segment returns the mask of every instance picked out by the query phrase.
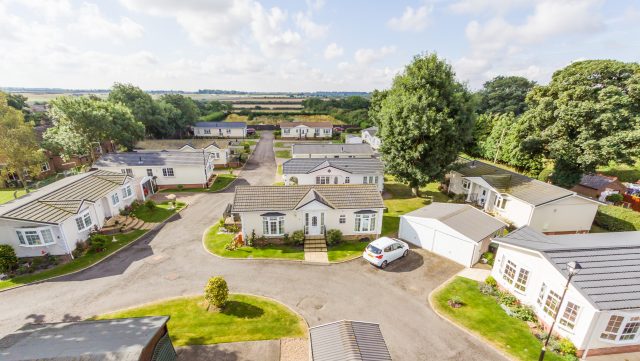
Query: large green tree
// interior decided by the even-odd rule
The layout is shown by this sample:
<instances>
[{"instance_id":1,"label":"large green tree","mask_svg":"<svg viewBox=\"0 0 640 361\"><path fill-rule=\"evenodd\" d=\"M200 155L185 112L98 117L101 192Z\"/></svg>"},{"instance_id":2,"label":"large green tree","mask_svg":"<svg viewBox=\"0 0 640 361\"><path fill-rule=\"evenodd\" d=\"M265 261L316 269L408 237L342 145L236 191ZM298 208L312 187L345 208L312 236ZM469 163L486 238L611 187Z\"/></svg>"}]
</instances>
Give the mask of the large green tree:
<instances>
[{"instance_id":1,"label":"large green tree","mask_svg":"<svg viewBox=\"0 0 640 361\"><path fill-rule=\"evenodd\" d=\"M134 119L129 109L121 104L88 97L59 97L51 102L50 114L54 123L54 127L48 129L44 136L45 146L49 149L60 154L65 158L81 154L88 154L93 157L93 150L101 141L110 140L130 150L134 146L136 141L144 137L144 125Z\"/></svg>"},{"instance_id":2,"label":"large green tree","mask_svg":"<svg viewBox=\"0 0 640 361\"><path fill-rule=\"evenodd\" d=\"M166 94L161 97L161 101L162 101L171 105L178 111L178 114L169 111L165 111L170 127L173 128L175 133L181 138L186 131L188 126L193 124L198 121L200 115L200 111L195 101L181 94Z\"/></svg>"},{"instance_id":3,"label":"large green tree","mask_svg":"<svg viewBox=\"0 0 640 361\"><path fill-rule=\"evenodd\" d=\"M22 185L26 188L26 179L27 174L36 175L40 173L42 165L46 160L45 156L40 148L36 134L32 122L25 122L23 114L20 110L16 109L8 104L8 99L5 93L0 93L0 159L4 164L2 171L4 177L9 173L15 173L18 177Z\"/></svg>"},{"instance_id":4,"label":"large green tree","mask_svg":"<svg viewBox=\"0 0 640 361\"><path fill-rule=\"evenodd\" d=\"M115 83L112 88L108 96L108 100L115 103L120 103L126 106L131 112L136 120L142 122L148 135L158 138L163 138L172 136L174 129L170 125L168 121L167 116L157 102L155 102L151 96L138 87L131 84Z\"/></svg>"},{"instance_id":5,"label":"large green tree","mask_svg":"<svg viewBox=\"0 0 640 361\"><path fill-rule=\"evenodd\" d=\"M579 181L582 173L594 172L597 166L605 165L612 161L632 165L640 154L640 65L636 63L627 63L611 60L588 60L574 63L554 73L551 81L548 85L535 87L527 97L528 110L523 114L523 123L528 125L522 142L532 146L532 152L537 149L554 162L554 169L552 180L559 185L572 186Z\"/></svg>"},{"instance_id":6,"label":"large green tree","mask_svg":"<svg viewBox=\"0 0 640 361\"><path fill-rule=\"evenodd\" d=\"M416 195L419 187L444 175L455 160L470 136L474 112L471 95L463 84L457 81L451 66L434 54L425 54L414 58L401 74L395 77L391 88L372 107L382 140L381 152L384 158L387 171L401 181L409 183Z\"/></svg>"},{"instance_id":7,"label":"large green tree","mask_svg":"<svg viewBox=\"0 0 640 361\"><path fill-rule=\"evenodd\" d=\"M527 107L526 102L526 97L529 92L535 86L535 82L519 76L498 76L493 79L484 83L483 88L478 93L479 97L478 112L481 114L489 114L487 113L500 114L512 113L516 115L523 114Z\"/></svg>"}]
</instances>

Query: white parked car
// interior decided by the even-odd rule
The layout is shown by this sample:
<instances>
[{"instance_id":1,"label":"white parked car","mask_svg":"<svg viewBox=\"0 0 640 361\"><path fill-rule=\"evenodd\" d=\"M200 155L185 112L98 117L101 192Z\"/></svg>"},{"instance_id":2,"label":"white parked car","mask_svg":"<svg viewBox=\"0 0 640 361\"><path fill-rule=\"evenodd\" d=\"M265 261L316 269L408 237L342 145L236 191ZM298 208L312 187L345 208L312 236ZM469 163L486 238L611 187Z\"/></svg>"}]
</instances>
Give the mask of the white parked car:
<instances>
[{"instance_id":1,"label":"white parked car","mask_svg":"<svg viewBox=\"0 0 640 361\"><path fill-rule=\"evenodd\" d=\"M390 263L395 260L401 258L406 257L409 251L409 247L408 244L398 239L386 237L381 237L368 245L363 253L363 258L372 264L383 269Z\"/></svg>"}]
</instances>

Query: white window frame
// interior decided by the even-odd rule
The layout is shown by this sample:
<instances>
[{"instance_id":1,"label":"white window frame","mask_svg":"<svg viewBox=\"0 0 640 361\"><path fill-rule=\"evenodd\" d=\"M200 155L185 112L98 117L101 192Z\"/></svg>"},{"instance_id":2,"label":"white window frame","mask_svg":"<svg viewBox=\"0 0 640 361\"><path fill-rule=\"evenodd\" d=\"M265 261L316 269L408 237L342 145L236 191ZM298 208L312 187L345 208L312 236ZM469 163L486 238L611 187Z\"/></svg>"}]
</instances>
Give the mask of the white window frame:
<instances>
[{"instance_id":1,"label":"white window frame","mask_svg":"<svg viewBox=\"0 0 640 361\"><path fill-rule=\"evenodd\" d=\"M283 134L290 134L290 128L284 128L283 130Z\"/></svg>"},{"instance_id":2,"label":"white window frame","mask_svg":"<svg viewBox=\"0 0 640 361\"><path fill-rule=\"evenodd\" d=\"M205 134L211 134L211 129L204 129L203 132Z\"/></svg>"},{"instance_id":3,"label":"white window frame","mask_svg":"<svg viewBox=\"0 0 640 361\"><path fill-rule=\"evenodd\" d=\"M528 282L530 277L529 277L531 273L528 269L521 267L516 274L516 276L514 282L514 290L517 292L521 293L525 293L526 291Z\"/></svg>"},{"instance_id":4,"label":"white window frame","mask_svg":"<svg viewBox=\"0 0 640 361\"><path fill-rule=\"evenodd\" d=\"M513 285L515 278L517 274L518 268L516 264L510 260L506 260L508 261L503 265L503 273L502 271L503 278L509 285ZM507 272L507 266L511 269ZM513 271L510 270L512 269Z\"/></svg>"},{"instance_id":5,"label":"white window frame","mask_svg":"<svg viewBox=\"0 0 640 361\"><path fill-rule=\"evenodd\" d=\"M18 238L18 242L20 247L38 247L51 245L56 243L52 228L50 227L36 227L32 228L20 228L16 229L16 234ZM29 239L33 240L34 232L37 237L37 242L30 244ZM43 232L48 232L51 237L45 237ZM47 238L51 239L48 241L45 239ZM27 235L27 232L31 234Z\"/></svg>"},{"instance_id":6,"label":"white window frame","mask_svg":"<svg viewBox=\"0 0 640 361\"><path fill-rule=\"evenodd\" d=\"M164 177L175 177L175 175L174 168L170 167L168 168L162 168L162 172Z\"/></svg>"},{"instance_id":7,"label":"white window frame","mask_svg":"<svg viewBox=\"0 0 640 361\"><path fill-rule=\"evenodd\" d=\"M111 202L113 206L119 205L120 201L119 197L118 192L116 192L111 195Z\"/></svg>"},{"instance_id":8,"label":"white window frame","mask_svg":"<svg viewBox=\"0 0 640 361\"><path fill-rule=\"evenodd\" d=\"M377 224L377 213L373 213L369 214L355 214L355 222L354 229L356 233L374 233L376 230Z\"/></svg>"},{"instance_id":9,"label":"white window frame","mask_svg":"<svg viewBox=\"0 0 640 361\"><path fill-rule=\"evenodd\" d=\"M87 211L80 213L77 217L76 215L75 219L77 230L81 232L86 230L92 227L94 223L89 210L85 210ZM85 227L81 228L80 229L80 224L81 224ZM87 222L87 216L88 218L90 223Z\"/></svg>"},{"instance_id":10,"label":"white window frame","mask_svg":"<svg viewBox=\"0 0 640 361\"><path fill-rule=\"evenodd\" d=\"M331 184L331 176L316 176L316 184L320 184L323 185L327 184Z\"/></svg>"},{"instance_id":11,"label":"white window frame","mask_svg":"<svg viewBox=\"0 0 640 361\"><path fill-rule=\"evenodd\" d=\"M146 169L147 176L153 177L153 169Z\"/></svg>"},{"instance_id":12,"label":"white window frame","mask_svg":"<svg viewBox=\"0 0 640 361\"><path fill-rule=\"evenodd\" d=\"M344 184L350 184L350 177L348 176L346 176L344 182Z\"/></svg>"},{"instance_id":13,"label":"white window frame","mask_svg":"<svg viewBox=\"0 0 640 361\"><path fill-rule=\"evenodd\" d=\"M268 236L280 236L284 235L284 216L263 216L263 235Z\"/></svg>"},{"instance_id":14,"label":"white window frame","mask_svg":"<svg viewBox=\"0 0 640 361\"><path fill-rule=\"evenodd\" d=\"M133 177L133 172L132 168L123 168L125 169L121 169L121 173L131 177Z\"/></svg>"},{"instance_id":15,"label":"white window frame","mask_svg":"<svg viewBox=\"0 0 640 361\"><path fill-rule=\"evenodd\" d=\"M560 327L569 331L573 331L578 320L580 314L581 306L576 303L572 301L567 301L561 316L558 321Z\"/></svg>"},{"instance_id":16,"label":"white window frame","mask_svg":"<svg viewBox=\"0 0 640 361\"><path fill-rule=\"evenodd\" d=\"M131 185L127 184L123 189L122 187L122 191L123 199L127 199L132 197L133 195L133 191Z\"/></svg>"},{"instance_id":17,"label":"white window frame","mask_svg":"<svg viewBox=\"0 0 640 361\"><path fill-rule=\"evenodd\" d=\"M469 190L471 185L471 183L470 181L466 179L462 179L462 188L465 190Z\"/></svg>"},{"instance_id":18,"label":"white window frame","mask_svg":"<svg viewBox=\"0 0 640 361\"><path fill-rule=\"evenodd\" d=\"M557 293L551 289L549 289L543 303L542 307L542 311L546 314L552 318L554 318L557 313L560 309L561 305L560 306L561 294Z\"/></svg>"},{"instance_id":19,"label":"white window frame","mask_svg":"<svg viewBox=\"0 0 640 361\"><path fill-rule=\"evenodd\" d=\"M44 162L41 167L41 172L46 172L50 170L49 162L47 161L48 162Z\"/></svg>"},{"instance_id":20,"label":"white window frame","mask_svg":"<svg viewBox=\"0 0 640 361\"><path fill-rule=\"evenodd\" d=\"M339 216L339 224L346 224L346 215L343 214Z\"/></svg>"},{"instance_id":21,"label":"white window frame","mask_svg":"<svg viewBox=\"0 0 640 361\"><path fill-rule=\"evenodd\" d=\"M640 332L640 315L612 314L607 322L605 328L600 335L600 339L605 342L620 344L638 343L637 342ZM634 332L628 332L629 328ZM613 321L614 325L610 325ZM614 317L617 321L614 321Z\"/></svg>"},{"instance_id":22,"label":"white window frame","mask_svg":"<svg viewBox=\"0 0 640 361\"><path fill-rule=\"evenodd\" d=\"M495 201L494 200L494 205L497 209L504 210L506 206L507 199L500 195L497 195Z\"/></svg>"}]
</instances>

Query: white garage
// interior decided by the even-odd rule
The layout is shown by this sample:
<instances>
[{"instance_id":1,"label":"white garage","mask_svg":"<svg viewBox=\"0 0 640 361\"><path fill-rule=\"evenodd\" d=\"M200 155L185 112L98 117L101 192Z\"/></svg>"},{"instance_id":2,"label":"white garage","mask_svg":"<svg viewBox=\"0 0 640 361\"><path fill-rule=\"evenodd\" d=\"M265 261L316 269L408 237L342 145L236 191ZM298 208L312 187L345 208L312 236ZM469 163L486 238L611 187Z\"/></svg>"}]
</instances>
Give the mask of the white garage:
<instances>
[{"instance_id":1,"label":"white garage","mask_svg":"<svg viewBox=\"0 0 640 361\"><path fill-rule=\"evenodd\" d=\"M434 203L427 206L401 216L399 231L399 238L420 247L450 259L466 267L470 267L479 261L482 254L488 250L490 239L503 230L508 225L468 204L442 203Z\"/></svg>"}]
</instances>

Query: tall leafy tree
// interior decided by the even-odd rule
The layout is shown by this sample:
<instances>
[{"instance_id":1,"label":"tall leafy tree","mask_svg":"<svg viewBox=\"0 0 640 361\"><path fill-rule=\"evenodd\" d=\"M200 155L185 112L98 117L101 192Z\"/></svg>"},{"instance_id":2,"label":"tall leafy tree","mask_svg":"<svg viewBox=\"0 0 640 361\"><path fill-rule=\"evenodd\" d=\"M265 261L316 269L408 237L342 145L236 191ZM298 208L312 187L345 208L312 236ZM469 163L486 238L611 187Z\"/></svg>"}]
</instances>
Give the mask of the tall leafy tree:
<instances>
[{"instance_id":1,"label":"tall leafy tree","mask_svg":"<svg viewBox=\"0 0 640 361\"><path fill-rule=\"evenodd\" d=\"M59 97L51 102L50 114L54 123L54 127L48 129L44 136L44 143L47 148L60 154L67 159L73 155L88 154L93 158L93 150L101 141L110 140L126 148L131 149L137 140L142 139L144 135L144 125L134 119L129 109L121 104L88 97Z\"/></svg>"},{"instance_id":2,"label":"tall leafy tree","mask_svg":"<svg viewBox=\"0 0 640 361\"><path fill-rule=\"evenodd\" d=\"M528 110L523 115L524 123L528 125L524 142L533 145L533 150L538 149L548 158L554 160L554 169L552 180L559 185L572 186L579 181L582 173L595 171L597 166L605 165L612 161L632 165L640 154L640 82L640 64L608 60L588 60L574 63L554 73L551 81L548 85L535 87L527 98Z\"/></svg>"},{"instance_id":3,"label":"tall leafy tree","mask_svg":"<svg viewBox=\"0 0 640 361\"><path fill-rule=\"evenodd\" d=\"M535 82L519 76L498 76L493 79L484 83L483 89L478 92L479 97L478 112L482 114L492 113L499 114L514 113L516 116L524 113L527 107L525 99L530 90L535 86Z\"/></svg>"},{"instance_id":4,"label":"tall leafy tree","mask_svg":"<svg viewBox=\"0 0 640 361\"><path fill-rule=\"evenodd\" d=\"M42 165L46 160L45 156L39 146L37 137L32 122L25 122L24 117L21 111L9 105L6 94L0 92L0 160L5 163L2 172L5 173L16 173L22 185L26 188L26 180L25 178L27 174L36 175L40 173Z\"/></svg>"},{"instance_id":5,"label":"tall leafy tree","mask_svg":"<svg viewBox=\"0 0 640 361\"><path fill-rule=\"evenodd\" d=\"M124 105L129 109L136 120L142 122L148 135L158 138L164 138L172 135L174 129L169 125L167 117L160 106L153 99L150 95L138 87L131 84L115 83L109 93L108 100L115 103L120 103Z\"/></svg>"},{"instance_id":6,"label":"tall leafy tree","mask_svg":"<svg viewBox=\"0 0 640 361\"><path fill-rule=\"evenodd\" d=\"M21 94L9 93L7 96L7 101L8 105L18 110L21 110L26 107L28 98L25 96Z\"/></svg>"},{"instance_id":7,"label":"tall leafy tree","mask_svg":"<svg viewBox=\"0 0 640 361\"><path fill-rule=\"evenodd\" d=\"M182 137L188 126L193 124L198 121L200 115L200 111L195 101L181 94L166 94L161 97L161 101L169 104L178 111L178 114L169 109L164 111L170 125L178 136Z\"/></svg>"},{"instance_id":8,"label":"tall leafy tree","mask_svg":"<svg viewBox=\"0 0 640 361\"><path fill-rule=\"evenodd\" d=\"M457 81L450 65L433 54L425 54L414 58L401 74L395 77L392 85L378 105L372 106L374 119L378 122L382 143L381 149L388 172L404 182L408 182L417 196L419 187L435 179L443 177L449 167L455 160L470 136L474 111L470 94L464 85Z\"/></svg>"}]
</instances>

